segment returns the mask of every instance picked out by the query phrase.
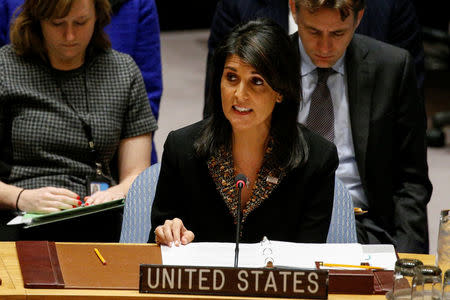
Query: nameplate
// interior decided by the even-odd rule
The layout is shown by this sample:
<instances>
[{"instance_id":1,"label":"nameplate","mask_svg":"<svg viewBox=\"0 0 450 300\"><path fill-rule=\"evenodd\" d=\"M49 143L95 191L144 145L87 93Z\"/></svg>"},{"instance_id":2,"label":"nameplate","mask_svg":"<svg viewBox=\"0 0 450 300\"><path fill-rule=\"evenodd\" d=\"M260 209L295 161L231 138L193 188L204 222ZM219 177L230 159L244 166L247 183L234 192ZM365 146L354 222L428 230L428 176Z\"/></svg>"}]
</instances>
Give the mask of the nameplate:
<instances>
[{"instance_id":1,"label":"nameplate","mask_svg":"<svg viewBox=\"0 0 450 300\"><path fill-rule=\"evenodd\" d=\"M139 293L187 294L210 295L267 297L290 298L328 299L328 270L313 270L272 268L242 268L220 267L196 267L140 264L140 272Z\"/></svg>"}]
</instances>

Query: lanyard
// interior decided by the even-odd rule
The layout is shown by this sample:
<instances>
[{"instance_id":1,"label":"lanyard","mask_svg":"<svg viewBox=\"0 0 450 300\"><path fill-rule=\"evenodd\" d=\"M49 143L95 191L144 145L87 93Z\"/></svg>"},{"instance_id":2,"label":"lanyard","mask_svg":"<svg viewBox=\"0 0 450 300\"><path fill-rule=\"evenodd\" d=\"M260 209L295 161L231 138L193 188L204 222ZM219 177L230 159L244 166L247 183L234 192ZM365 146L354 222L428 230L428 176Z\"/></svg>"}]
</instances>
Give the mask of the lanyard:
<instances>
[{"instance_id":1,"label":"lanyard","mask_svg":"<svg viewBox=\"0 0 450 300\"><path fill-rule=\"evenodd\" d=\"M82 115L77 111L73 105L68 99L67 95L63 90L62 85L60 79L57 79L58 85L61 92L62 99L68 106L76 115L82 124L83 129L88 140L88 144L90 152L90 156L94 162L94 166L96 170L96 175L106 177L103 171L103 167L99 153L96 149L95 144L92 133L92 128ZM85 87L85 92L86 102L88 102L88 94L87 83L86 72L84 79ZM88 105L88 103L85 104Z\"/></svg>"}]
</instances>

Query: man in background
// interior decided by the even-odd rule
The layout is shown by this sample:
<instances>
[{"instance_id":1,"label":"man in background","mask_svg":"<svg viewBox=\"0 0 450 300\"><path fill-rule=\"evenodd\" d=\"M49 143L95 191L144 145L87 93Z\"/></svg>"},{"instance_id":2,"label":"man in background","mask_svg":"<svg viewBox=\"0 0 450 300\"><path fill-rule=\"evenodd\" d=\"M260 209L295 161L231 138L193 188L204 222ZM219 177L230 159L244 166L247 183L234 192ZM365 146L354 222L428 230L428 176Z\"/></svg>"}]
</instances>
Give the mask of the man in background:
<instances>
[{"instance_id":1,"label":"man in background","mask_svg":"<svg viewBox=\"0 0 450 300\"><path fill-rule=\"evenodd\" d=\"M365 0L326 1L312 0L290 0L291 11L298 26L298 34L292 35L293 42L301 57L302 106L299 115L299 122L334 142L338 149L339 165L336 175L350 191L355 207L367 212L356 216L358 242L371 244L384 243L394 244L399 252L428 253L428 230L426 206L431 197L432 187L428 177L425 138L426 120L423 100L418 91L413 59L408 51L355 33L364 15Z\"/></svg>"},{"instance_id":2,"label":"man in background","mask_svg":"<svg viewBox=\"0 0 450 300\"><path fill-rule=\"evenodd\" d=\"M421 30L413 3L409 0L367 0L364 16L356 30L356 33L367 35L376 39L408 50L414 58L417 82L417 85L422 94L424 79L424 51L422 41ZM220 42L231 30L235 25L249 20L263 17L272 19L284 28L287 32L292 33L297 31L296 25L291 16L290 17L289 0L269 0L265 1L243 0L220 0L217 5L211 26L210 34L208 42L207 72L205 84L205 102L203 116L209 115L209 106L206 100L208 96L211 67L211 60L214 50Z\"/></svg>"}]
</instances>

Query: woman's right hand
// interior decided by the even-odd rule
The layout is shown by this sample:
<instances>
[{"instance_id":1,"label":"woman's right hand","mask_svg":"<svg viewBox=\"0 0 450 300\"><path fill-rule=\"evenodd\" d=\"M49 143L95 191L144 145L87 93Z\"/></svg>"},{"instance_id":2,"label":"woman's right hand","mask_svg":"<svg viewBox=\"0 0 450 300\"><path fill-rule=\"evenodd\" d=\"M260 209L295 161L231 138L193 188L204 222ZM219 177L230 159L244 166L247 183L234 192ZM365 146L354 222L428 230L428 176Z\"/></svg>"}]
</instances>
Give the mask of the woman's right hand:
<instances>
[{"instance_id":1,"label":"woman's right hand","mask_svg":"<svg viewBox=\"0 0 450 300\"><path fill-rule=\"evenodd\" d=\"M179 246L180 244L185 245L193 241L195 237L194 233L191 231L186 229L182 222L179 218L175 218L172 220L166 220L164 224L159 226L155 230L155 242L159 244L163 244L171 247L173 243L175 246Z\"/></svg>"},{"instance_id":2,"label":"woman's right hand","mask_svg":"<svg viewBox=\"0 0 450 300\"><path fill-rule=\"evenodd\" d=\"M22 211L30 213L50 213L72 208L76 207L81 205L80 196L70 190L62 188L50 187L42 187L44 188L32 189L25 189L20 196L18 203L18 208Z\"/></svg>"}]
</instances>

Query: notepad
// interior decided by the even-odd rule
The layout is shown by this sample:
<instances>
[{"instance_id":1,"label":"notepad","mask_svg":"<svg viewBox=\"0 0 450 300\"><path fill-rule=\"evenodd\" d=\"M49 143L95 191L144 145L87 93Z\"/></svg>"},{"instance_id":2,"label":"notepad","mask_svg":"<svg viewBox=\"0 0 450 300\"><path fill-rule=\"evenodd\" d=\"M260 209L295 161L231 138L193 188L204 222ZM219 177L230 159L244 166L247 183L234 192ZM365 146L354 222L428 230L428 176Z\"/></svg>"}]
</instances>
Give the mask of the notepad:
<instances>
[{"instance_id":1,"label":"notepad","mask_svg":"<svg viewBox=\"0 0 450 300\"><path fill-rule=\"evenodd\" d=\"M241 243L239 247L239 267L246 267L257 268L265 266L270 259L275 267L283 267L312 269L316 268L315 262L318 261L341 264L359 265L363 262L368 262L370 265L382 267L389 270L393 270L396 258L395 252L392 245L362 245L357 243L347 244L325 244L297 243L277 241L269 241L269 244L259 243ZM192 243L176 247L161 246L162 260L163 264L168 265L201 266L234 267L234 243Z\"/></svg>"},{"instance_id":2,"label":"notepad","mask_svg":"<svg viewBox=\"0 0 450 300\"><path fill-rule=\"evenodd\" d=\"M64 210L58 212L46 214L30 214L28 213L24 215L16 217L10 221L7 225L16 225L23 224L25 228L29 228L42 225L60 221L79 217L92 214L99 213L116 209L123 209L124 205L125 199L116 200L94 205L77 207L75 208Z\"/></svg>"}]
</instances>

